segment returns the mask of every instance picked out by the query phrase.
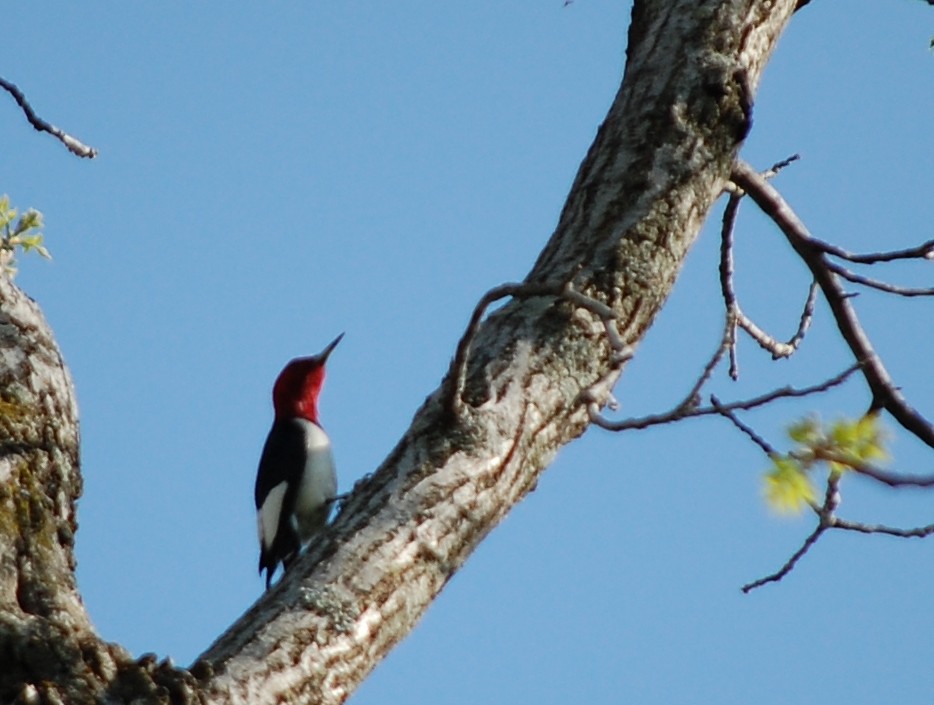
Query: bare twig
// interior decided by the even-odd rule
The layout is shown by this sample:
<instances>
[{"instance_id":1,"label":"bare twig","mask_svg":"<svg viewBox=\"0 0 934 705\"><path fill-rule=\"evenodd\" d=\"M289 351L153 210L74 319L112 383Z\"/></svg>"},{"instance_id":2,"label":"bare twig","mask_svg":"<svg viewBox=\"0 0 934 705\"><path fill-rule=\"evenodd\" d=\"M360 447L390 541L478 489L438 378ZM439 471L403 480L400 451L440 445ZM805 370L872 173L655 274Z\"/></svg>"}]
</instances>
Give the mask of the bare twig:
<instances>
[{"instance_id":1,"label":"bare twig","mask_svg":"<svg viewBox=\"0 0 934 705\"><path fill-rule=\"evenodd\" d=\"M65 145L67 149L77 156L85 158L93 158L98 154L98 150L87 145L37 116L20 89L14 84L0 77L0 87L9 92L23 111L28 122L38 131L49 133Z\"/></svg>"},{"instance_id":2,"label":"bare twig","mask_svg":"<svg viewBox=\"0 0 934 705\"><path fill-rule=\"evenodd\" d=\"M770 457L776 456L777 452L768 442L754 431L751 427L739 420L733 411L721 404L715 396L711 395L710 400L712 406L716 412L731 421L737 429L743 433L762 449L764 453Z\"/></svg>"},{"instance_id":3,"label":"bare twig","mask_svg":"<svg viewBox=\"0 0 934 705\"><path fill-rule=\"evenodd\" d=\"M735 225L743 193L731 193L725 206L722 220L719 271L722 297L727 310L731 311L736 304L736 298L733 283L734 268L733 251Z\"/></svg>"},{"instance_id":4,"label":"bare twig","mask_svg":"<svg viewBox=\"0 0 934 705\"><path fill-rule=\"evenodd\" d=\"M777 400L787 398L797 398L827 391L843 383L858 369L860 365L854 365L841 373L821 383L800 389L789 386L782 387L756 397L727 403L717 402L708 406L698 406L696 401L700 388L679 405L667 412L616 421L611 421L601 416L591 416L591 420L599 427L612 431L637 430L690 418L750 410L763 406ZM691 398L695 399L694 403L688 403Z\"/></svg>"},{"instance_id":5,"label":"bare twig","mask_svg":"<svg viewBox=\"0 0 934 705\"><path fill-rule=\"evenodd\" d=\"M812 244L826 253L835 257L860 264L873 264L903 259L934 259L934 239L930 240L915 247L895 251L863 254L853 254L839 247L812 237Z\"/></svg>"},{"instance_id":6,"label":"bare twig","mask_svg":"<svg viewBox=\"0 0 934 705\"><path fill-rule=\"evenodd\" d=\"M889 375L882 361L873 348L860 323L847 295L834 272L828 267L824 250L815 244L806 227L779 193L749 165L740 161L734 166L732 178L780 228L796 252L808 266L827 300L839 330L860 365L873 396L873 408L884 408L906 429L928 445L934 448L934 427L909 404Z\"/></svg>"},{"instance_id":7,"label":"bare twig","mask_svg":"<svg viewBox=\"0 0 934 705\"><path fill-rule=\"evenodd\" d=\"M822 452L816 457L823 461L836 463L846 466L858 474L865 476L890 487L934 487L934 476L909 475L891 472L874 466L868 463L860 462L843 454L837 454Z\"/></svg>"},{"instance_id":8,"label":"bare twig","mask_svg":"<svg viewBox=\"0 0 934 705\"><path fill-rule=\"evenodd\" d=\"M917 288L903 287L860 275L853 272L831 261L826 261L826 266L832 271L851 282L873 288L884 292L907 297L926 296L934 296L934 287L930 288Z\"/></svg>"},{"instance_id":9,"label":"bare twig","mask_svg":"<svg viewBox=\"0 0 934 705\"><path fill-rule=\"evenodd\" d=\"M688 394L676 409L685 410L689 409L693 410L697 408L700 402L700 393L702 389L710 379L714 371L728 350L732 351L735 340L735 324L728 318L725 323L724 331L719 345L704 367Z\"/></svg>"},{"instance_id":10,"label":"bare twig","mask_svg":"<svg viewBox=\"0 0 934 705\"><path fill-rule=\"evenodd\" d=\"M816 299L816 284L812 283L801 314L798 327L792 337L786 342L779 341L764 331L742 311L738 304L734 303L731 308L730 315L734 322L734 331L737 326L745 331L761 348L770 353L773 359L780 359L789 357L796 352L810 326L813 316ZM738 376L735 367L735 351L731 351L734 364L731 368L731 377L736 380Z\"/></svg>"},{"instance_id":11,"label":"bare twig","mask_svg":"<svg viewBox=\"0 0 934 705\"><path fill-rule=\"evenodd\" d=\"M801 158L799 154L794 154L774 164L768 169L762 173L762 176L767 179L771 179L772 178L785 168Z\"/></svg>"},{"instance_id":12,"label":"bare twig","mask_svg":"<svg viewBox=\"0 0 934 705\"><path fill-rule=\"evenodd\" d=\"M735 321L732 317L728 317L729 331L729 337L727 342L729 354L729 366L728 373L731 379L735 381L739 379L739 367L736 340L736 333L737 325Z\"/></svg>"},{"instance_id":13,"label":"bare twig","mask_svg":"<svg viewBox=\"0 0 934 705\"><path fill-rule=\"evenodd\" d=\"M799 321L799 325L797 331L787 343L789 346L795 349L799 346L813 319L819 286L816 280L812 280L809 290Z\"/></svg>"},{"instance_id":14,"label":"bare twig","mask_svg":"<svg viewBox=\"0 0 934 705\"><path fill-rule=\"evenodd\" d=\"M814 285L812 284L796 331L788 342L780 342L761 329L737 307L735 312L736 324L758 343L760 347L770 353L773 359L780 359L789 357L796 352L810 325L813 315L815 299L814 292Z\"/></svg>"},{"instance_id":15,"label":"bare twig","mask_svg":"<svg viewBox=\"0 0 934 705\"><path fill-rule=\"evenodd\" d=\"M742 586L741 591L746 594L755 589L772 582L777 582L781 580L793 570L796 564L810 549L816 542L828 527L823 525L819 525L805 540L803 544L779 570L765 577L756 580Z\"/></svg>"},{"instance_id":16,"label":"bare twig","mask_svg":"<svg viewBox=\"0 0 934 705\"><path fill-rule=\"evenodd\" d=\"M738 380L739 372L736 344L736 331L737 325L736 314L738 307L733 282L734 267L733 248L735 225L739 207L743 194L737 189L729 197L724 212L722 221L719 272L721 287L721 292L726 310L726 327L723 338L723 344L729 353L729 368L728 373L731 379Z\"/></svg>"},{"instance_id":17,"label":"bare twig","mask_svg":"<svg viewBox=\"0 0 934 705\"><path fill-rule=\"evenodd\" d=\"M773 574L744 585L741 589L745 593L769 583L779 581L791 572L797 563L817 541L823 533L829 529L836 529L867 534L880 534L903 538L925 538L934 534L934 524L906 529L884 525L849 521L835 516L832 512L826 512L826 518L821 521L815 529L805 540L803 544L781 568ZM825 511L824 507L819 507L814 509L820 517Z\"/></svg>"},{"instance_id":18,"label":"bare twig","mask_svg":"<svg viewBox=\"0 0 934 705\"><path fill-rule=\"evenodd\" d=\"M732 323L729 342L730 364L729 373L732 379L738 379L738 369L735 330L737 326L742 329L762 348L771 354L773 359L789 358L797 350L809 327L813 317L817 287L815 282L811 285L796 332L787 342L780 342L763 330L743 312L738 303L733 283L734 265L733 255L734 231L739 205L744 194L740 188L730 194L724 211L722 223L719 271L722 295L727 312L727 317ZM762 177L766 178L775 175L780 170L797 159L797 154L772 166Z\"/></svg>"},{"instance_id":19,"label":"bare twig","mask_svg":"<svg viewBox=\"0 0 934 705\"><path fill-rule=\"evenodd\" d=\"M780 581L793 570L796 564L810 549L825 531L834 526L836 521L835 512L840 503L839 486L839 475L831 472L828 477L823 505L812 507L819 517L818 527L807 537L802 545L778 571L767 576L744 585L741 589L743 593L747 594L752 590L772 582Z\"/></svg>"},{"instance_id":20,"label":"bare twig","mask_svg":"<svg viewBox=\"0 0 934 705\"><path fill-rule=\"evenodd\" d=\"M883 534L903 538L924 538L934 534L934 524L916 528L906 529L875 524L867 524L843 520L838 518L834 520L833 528L867 534Z\"/></svg>"}]
</instances>

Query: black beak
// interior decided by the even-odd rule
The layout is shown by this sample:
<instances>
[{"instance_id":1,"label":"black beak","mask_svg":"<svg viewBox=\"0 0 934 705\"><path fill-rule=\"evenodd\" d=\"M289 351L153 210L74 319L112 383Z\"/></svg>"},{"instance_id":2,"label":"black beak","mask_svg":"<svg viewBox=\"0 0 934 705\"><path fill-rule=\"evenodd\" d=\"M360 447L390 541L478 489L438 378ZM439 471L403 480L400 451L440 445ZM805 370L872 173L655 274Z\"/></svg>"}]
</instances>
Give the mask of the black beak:
<instances>
[{"instance_id":1,"label":"black beak","mask_svg":"<svg viewBox=\"0 0 934 705\"><path fill-rule=\"evenodd\" d=\"M320 359L321 364L324 364L333 350L344 337L344 333L341 333L320 353L316 356Z\"/></svg>"}]
</instances>

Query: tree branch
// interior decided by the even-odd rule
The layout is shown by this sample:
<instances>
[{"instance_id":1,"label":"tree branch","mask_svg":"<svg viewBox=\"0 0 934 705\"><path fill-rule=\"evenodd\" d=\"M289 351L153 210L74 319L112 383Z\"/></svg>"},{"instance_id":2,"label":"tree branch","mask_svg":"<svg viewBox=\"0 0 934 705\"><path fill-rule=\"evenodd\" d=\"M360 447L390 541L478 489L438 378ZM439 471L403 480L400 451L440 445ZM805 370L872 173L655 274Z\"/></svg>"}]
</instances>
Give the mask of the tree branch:
<instances>
[{"instance_id":1,"label":"tree branch","mask_svg":"<svg viewBox=\"0 0 934 705\"><path fill-rule=\"evenodd\" d=\"M754 409L781 399L803 397L827 391L843 383L860 367L857 363L839 374L821 383L799 389L789 386L782 387L752 398L730 402L725 404L713 397L710 406L699 406L689 403L690 397L674 408L666 412L615 421L611 421L599 415L592 416L593 423L603 429L613 431L638 430L691 418L714 415L726 415L735 411L745 411Z\"/></svg>"},{"instance_id":2,"label":"tree branch","mask_svg":"<svg viewBox=\"0 0 934 705\"><path fill-rule=\"evenodd\" d=\"M791 16L794 0L740 0L710 5L688 0L635 0L623 83L575 180L556 229L522 286L548 289L573 280L576 293L613 311L612 328L600 317L574 315L575 295L564 294L574 306L558 306L541 296L515 297L485 319L481 308L441 387L429 396L395 449L371 477L357 484L337 518L281 580L207 650L191 672L149 659L132 660L88 630L59 630L62 610L44 612L45 622L22 614L28 576L6 550L0 553L0 578L13 589L0 591L0 639L6 614L22 615L23 638L1 643L0 700L46 704L65 702L240 703L314 702L329 705L342 703L391 648L405 636L484 537L532 488L560 448L586 431L589 422L581 391L608 384L618 373L619 355L612 336L634 344L641 340L667 298L687 254L726 179L750 125L753 93L775 43ZM80 486L77 472L61 481L4 480L5 497L36 497L35 512L61 531L36 538L37 555L21 558L71 572L69 521ZM77 438L76 421L41 403L26 416L43 420L37 439ZM47 649L42 669L36 669L30 649ZM73 467L53 455L48 464L56 471ZM460 400L457 415L449 411L451 389ZM79 599L67 604L87 621ZM28 373L36 363L31 358L19 365ZM11 546L23 538L2 533Z\"/></svg>"},{"instance_id":3,"label":"tree branch","mask_svg":"<svg viewBox=\"0 0 934 705\"><path fill-rule=\"evenodd\" d=\"M874 264L904 259L934 259L934 238L915 247L894 251L863 254L853 254L837 246L812 237L811 241L813 245L826 253L835 257L856 263L865 264Z\"/></svg>"},{"instance_id":4,"label":"tree branch","mask_svg":"<svg viewBox=\"0 0 934 705\"><path fill-rule=\"evenodd\" d=\"M802 545L778 571L765 577L744 585L741 589L744 594L748 594L752 590L769 583L779 581L791 572L797 563L810 549L817 541L825 531L833 526L835 521L834 514L840 502L839 487L839 475L831 472L828 477L824 500L821 506L813 506L812 508L819 517L819 524L811 534L807 537Z\"/></svg>"},{"instance_id":5,"label":"tree branch","mask_svg":"<svg viewBox=\"0 0 934 705\"><path fill-rule=\"evenodd\" d=\"M827 473L826 488L823 504L808 502L819 519L818 525L799 548L779 570L767 576L744 585L741 589L745 593L769 583L780 581L793 570L797 563L827 530L834 529L848 530L868 534L879 533L904 538L924 538L934 533L934 525L905 529L881 525L874 525L840 519L835 513L841 502L839 485L846 472L834 469L834 465L846 468L891 487L934 487L934 476L914 476L888 472L844 454L839 454L825 450L819 450L804 460L827 463L830 469ZM740 421L733 412L712 398L712 404L742 432L754 442L769 458L774 459L780 455L770 444L750 427ZM799 457L793 452L791 457Z\"/></svg>"},{"instance_id":6,"label":"tree branch","mask_svg":"<svg viewBox=\"0 0 934 705\"><path fill-rule=\"evenodd\" d=\"M934 487L934 476L909 475L891 472L864 462L860 462L849 456L829 453L823 453L819 455L820 460L837 463L849 467L852 471L893 488L902 487Z\"/></svg>"},{"instance_id":7,"label":"tree branch","mask_svg":"<svg viewBox=\"0 0 934 705\"><path fill-rule=\"evenodd\" d=\"M825 264L829 270L837 274L846 280L885 292L906 297L930 296L934 296L934 288L917 288L903 287L860 275L833 262L825 260Z\"/></svg>"},{"instance_id":8,"label":"tree branch","mask_svg":"<svg viewBox=\"0 0 934 705\"><path fill-rule=\"evenodd\" d=\"M557 306L546 296L519 296L484 318L485 306L520 289L497 289L481 301L441 388L426 400L403 439L369 481L358 486L325 536L251 610L203 655L215 670L209 685L217 700L274 701L298 696L332 704L343 700L382 655L406 632L490 528L532 487L559 447L584 432L589 422L580 394L606 377L615 357L602 320L576 316L572 306ZM636 2L624 82L573 185L555 231L522 286L551 291L573 280L575 291L612 309L620 341L639 342L664 302L700 225L723 186L749 122L750 86L755 86L770 50L791 14L792 0L742 0L711 11L690 0L671 3ZM275 665L301 662L314 668L313 677L283 679ZM451 390L459 400L457 414L451 414ZM673 107L686 104L693 106L687 113ZM719 88L710 90L711 75Z\"/></svg>"},{"instance_id":9,"label":"tree branch","mask_svg":"<svg viewBox=\"0 0 934 705\"><path fill-rule=\"evenodd\" d=\"M843 289L834 273L827 265L824 250L813 243L813 239L807 229L784 199L767 181L745 162L739 161L733 168L732 178L780 228L795 251L810 269L830 307L838 328L857 361L861 363L863 374L873 395L873 408L884 408L906 429L928 445L934 448L934 427L910 405L895 384L862 328L848 295Z\"/></svg>"},{"instance_id":10,"label":"tree branch","mask_svg":"<svg viewBox=\"0 0 934 705\"><path fill-rule=\"evenodd\" d=\"M735 227L739 206L744 194L738 189L730 193L722 219L719 273L722 295L726 309L729 328L728 348L730 355L730 377L735 380L738 376L735 329L740 327L763 349L770 353L773 359L787 358L796 352L812 321L816 301L817 283L812 281L802 312L797 330L786 343L780 342L757 326L742 310L738 302L733 283L734 265L733 252ZM798 159L798 155L794 155L775 164L761 175L767 180Z\"/></svg>"},{"instance_id":11,"label":"tree branch","mask_svg":"<svg viewBox=\"0 0 934 705\"><path fill-rule=\"evenodd\" d=\"M876 524L867 524L858 522L854 522L836 518L833 525L833 528L867 534L883 534L901 538L925 538L934 534L934 524L908 529L904 529Z\"/></svg>"},{"instance_id":12,"label":"tree branch","mask_svg":"<svg viewBox=\"0 0 934 705\"><path fill-rule=\"evenodd\" d=\"M93 158L97 156L98 150L88 146L59 128L43 120L36 114L20 89L14 84L0 76L0 86L10 94L23 111L28 122L38 131L47 133L55 137L71 152L77 156L84 158Z\"/></svg>"},{"instance_id":13,"label":"tree branch","mask_svg":"<svg viewBox=\"0 0 934 705\"><path fill-rule=\"evenodd\" d=\"M716 412L730 421L735 427L752 441L769 457L774 457L777 453L775 449L761 436L754 431L750 426L740 421L732 409L728 408L720 403L716 397L711 395L711 403Z\"/></svg>"},{"instance_id":14,"label":"tree branch","mask_svg":"<svg viewBox=\"0 0 934 705\"><path fill-rule=\"evenodd\" d=\"M802 545L779 570L764 577L743 585L741 589L744 594L748 594L749 592L772 582L777 582L781 580L793 570L797 563L810 549L827 529L828 526L818 525L811 534L807 537Z\"/></svg>"}]
</instances>

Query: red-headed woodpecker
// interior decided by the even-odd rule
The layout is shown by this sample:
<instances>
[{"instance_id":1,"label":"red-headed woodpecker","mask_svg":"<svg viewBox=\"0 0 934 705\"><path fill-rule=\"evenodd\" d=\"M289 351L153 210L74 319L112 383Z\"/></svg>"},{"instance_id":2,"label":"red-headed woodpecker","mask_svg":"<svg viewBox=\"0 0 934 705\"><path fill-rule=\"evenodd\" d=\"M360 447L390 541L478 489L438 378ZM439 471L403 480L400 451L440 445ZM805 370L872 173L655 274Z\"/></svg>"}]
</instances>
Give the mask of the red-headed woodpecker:
<instances>
[{"instance_id":1,"label":"red-headed woodpecker","mask_svg":"<svg viewBox=\"0 0 934 705\"><path fill-rule=\"evenodd\" d=\"M325 377L325 364L330 354L343 337L343 332L318 355L294 359L288 363L276 379L273 390L274 421L262 452L255 487L255 498L260 546L259 571L266 570L266 585L268 589L279 562L287 569L300 551L326 524L338 488L329 438L319 424L317 402Z\"/></svg>"}]
</instances>

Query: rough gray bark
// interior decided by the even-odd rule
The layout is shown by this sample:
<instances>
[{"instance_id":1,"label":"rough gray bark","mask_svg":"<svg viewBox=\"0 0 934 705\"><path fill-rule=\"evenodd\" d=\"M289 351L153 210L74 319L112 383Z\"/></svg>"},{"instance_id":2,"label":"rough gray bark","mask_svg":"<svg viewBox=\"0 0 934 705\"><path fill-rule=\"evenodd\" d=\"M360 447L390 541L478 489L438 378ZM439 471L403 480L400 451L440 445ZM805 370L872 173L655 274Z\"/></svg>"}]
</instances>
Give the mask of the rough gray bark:
<instances>
[{"instance_id":1,"label":"rough gray bark","mask_svg":"<svg viewBox=\"0 0 934 705\"><path fill-rule=\"evenodd\" d=\"M39 309L7 280L0 288L0 576L0 700L30 702L209 702L214 703L343 702L393 645L403 638L485 535L530 491L559 448L584 432L589 421L581 394L608 390L619 374L601 319L558 295L516 298L482 323L471 349L461 403L451 411L449 380L428 398L399 444L373 476L358 485L324 540L205 652L191 673L147 658L135 663L120 647L102 642L89 625L74 584L72 546L75 501L81 489L77 463L77 415L68 374ZM628 60L622 86L576 178L556 230L525 281L541 288L566 285L613 308L622 341L635 347L666 300L686 254L723 185L751 123L752 98L762 70L793 11L796 0L636 0L629 36Z\"/></svg>"}]
</instances>

